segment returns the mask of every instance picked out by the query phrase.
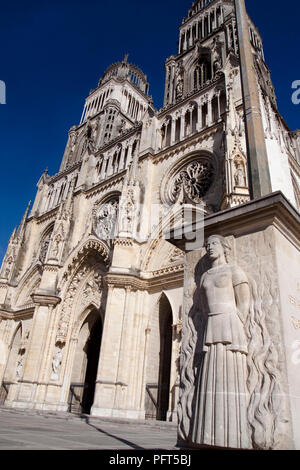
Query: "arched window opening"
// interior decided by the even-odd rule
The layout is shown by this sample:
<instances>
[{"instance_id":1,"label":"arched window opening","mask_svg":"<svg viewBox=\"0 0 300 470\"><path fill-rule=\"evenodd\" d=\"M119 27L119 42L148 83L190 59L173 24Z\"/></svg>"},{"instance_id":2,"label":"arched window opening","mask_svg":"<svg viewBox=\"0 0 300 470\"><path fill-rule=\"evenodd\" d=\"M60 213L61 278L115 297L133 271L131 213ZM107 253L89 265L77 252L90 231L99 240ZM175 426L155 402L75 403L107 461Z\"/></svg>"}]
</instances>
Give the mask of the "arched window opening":
<instances>
[{"instance_id":1,"label":"arched window opening","mask_svg":"<svg viewBox=\"0 0 300 470\"><path fill-rule=\"evenodd\" d=\"M226 94L224 90L222 90L220 94L220 111L221 117L226 111L226 105L227 107L226 98Z\"/></svg>"},{"instance_id":2,"label":"arched window opening","mask_svg":"<svg viewBox=\"0 0 300 470\"><path fill-rule=\"evenodd\" d=\"M47 230L45 234L43 235L40 244L39 259L43 264L46 260L49 248L51 237L53 230L53 226L51 226L51 228Z\"/></svg>"},{"instance_id":3,"label":"arched window opening","mask_svg":"<svg viewBox=\"0 0 300 470\"><path fill-rule=\"evenodd\" d=\"M218 97L215 96L212 100L212 116L213 122L216 122L219 118L219 108Z\"/></svg>"},{"instance_id":4,"label":"arched window opening","mask_svg":"<svg viewBox=\"0 0 300 470\"><path fill-rule=\"evenodd\" d=\"M202 128L205 128L208 124L208 106L206 102L202 107Z\"/></svg>"},{"instance_id":5,"label":"arched window opening","mask_svg":"<svg viewBox=\"0 0 300 470\"><path fill-rule=\"evenodd\" d=\"M178 142L180 139L180 135L181 121L181 117L179 117L176 119L175 126L175 142Z\"/></svg>"},{"instance_id":6,"label":"arched window opening","mask_svg":"<svg viewBox=\"0 0 300 470\"><path fill-rule=\"evenodd\" d=\"M197 106L195 105L192 110L192 133L196 132L197 128L198 118Z\"/></svg>"}]
</instances>

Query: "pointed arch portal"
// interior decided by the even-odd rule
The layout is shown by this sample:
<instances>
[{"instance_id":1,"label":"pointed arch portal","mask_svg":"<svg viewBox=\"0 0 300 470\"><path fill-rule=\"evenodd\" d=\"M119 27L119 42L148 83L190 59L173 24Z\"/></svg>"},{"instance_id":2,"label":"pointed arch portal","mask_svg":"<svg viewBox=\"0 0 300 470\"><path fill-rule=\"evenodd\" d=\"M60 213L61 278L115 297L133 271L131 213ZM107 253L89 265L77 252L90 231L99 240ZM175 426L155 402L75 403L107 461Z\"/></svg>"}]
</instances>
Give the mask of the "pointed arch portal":
<instances>
[{"instance_id":1,"label":"pointed arch portal","mask_svg":"<svg viewBox=\"0 0 300 470\"><path fill-rule=\"evenodd\" d=\"M163 294L160 299L157 308L150 319L149 328L150 332L149 337L148 356L146 374L145 414L146 419L166 420L169 407L170 389L171 358L172 352L172 309L167 297Z\"/></svg>"},{"instance_id":2,"label":"pointed arch portal","mask_svg":"<svg viewBox=\"0 0 300 470\"><path fill-rule=\"evenodd\" d=\"M94 309L87 317L82 326L79 333L73 366L70 389L69 406L69 411L75 413L82 413L89 414L94 400L95 386L99 359L101 344L103 326L101 317L98 310Z\"/></svg>"}]
</instances>

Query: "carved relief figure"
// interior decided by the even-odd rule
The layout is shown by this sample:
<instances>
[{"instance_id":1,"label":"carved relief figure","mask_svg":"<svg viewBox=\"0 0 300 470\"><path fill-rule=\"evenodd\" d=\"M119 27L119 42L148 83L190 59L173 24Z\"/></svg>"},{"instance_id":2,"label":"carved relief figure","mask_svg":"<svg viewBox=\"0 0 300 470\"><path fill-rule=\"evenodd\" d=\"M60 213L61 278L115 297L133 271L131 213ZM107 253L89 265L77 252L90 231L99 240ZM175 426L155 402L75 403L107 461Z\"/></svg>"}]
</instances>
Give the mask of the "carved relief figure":
<instances>
[{"instance_id":1,"label":"carved relief figure","mask_svg":"<svg viewBox=\"0 0 300 470\"><path fill-rule=\"evenodd\" d=\"M201 268L202 272L184 333L183 350L184 359L181 372L182 385L179 406L179 437L194 445L250 449L255 448L267 449L276 447L280 438L281 405L283 398L280 387L277 353L271 341L265 325L263 313L260 309L253 282L238 266L228 263L229 246L224 238L215 234L206 241L205 267Z\"/></svg>"},{"instance_id":2,"label":"carved relief figure","mask_svg":"<svg viewBox=\"0 0 300 470\"><path fill-rule=\"evenodd\" d=\"M52 249L51 252L51 257L57 259L59 254L60 246L63 240L63 238L61 234L57 234L54 240L54 244Z\"/></svg>"},{"instance_id":3,"label":"carved relief figure","mask_svg":"<svg viewBox=\"0 0 300 470\"><path fill-rule=\"evenodd\" d=\"M51 379L53 380L57 380L59 377L59 371L62 360L62 351L59 347L54 355L52 362L52 370Z\"/></svg>"},{"instance_id":4,"label":"carved relief figure","mask_svg":"<svg viewBox=\"0 0 300 470\"><path fill-rule=\"evenodd\" d=\"M217 37L215 38L214 39L212 49L212 56L213 70L215 75L220 73L220 72L222 68L222 64L221 45L218 37Z\"/></svg>"},{"instance_id":5,"label":"carved relief figure","mask_svg":"<svg viewBox=\"0 0 300 470\"><path fill-rule=\"evenodd\" d=\"M40 254L39 258L42 263L44 263L45 262L48 251L49 246L50 242L50 236L49 236L44 240L42 241L42 245L40 250Z\"/></svg>"},{"instance_id":6,"label":"carved relief figure","mask_svg":"<svg viewBox=\"0 0 300 470\"><path fill-rule=\"evenodd\" d=\"M84 136L85 137L85 141L82 154L87 148L88 153L91 154L95 153L96 150L94 142L93 131L93 127L90 120L88 119Z\"/></svg>"},{"instance_id":7,"label":"carved relief figure","mask_svg":"<svg viewBox=\"0 0 300 470\"><path fill-rule=\"evenodd\" d=\"M122 205L120 217L121 221L120 226L120 230L126 232L132 232L133 228L134 219L136 215L136 206L134 200L134 193L132 189L129 189L127 195L126 199Z\"/></svg>"},{"instance_id":8,"label":"carved relief figure","mask_svg":"<svg viewBox=\"0 0 300 470\"><path fill-rule=\"evenodd\" d=\"M112 201L102 205L96 215L96 219L95 223L96 225L95 229L96 233L100 239L104 239L105 240L114 238L118 207L118 201Z\"/></svg>"},{"instance_id":9,"label":"carved relief figure","mask_svg":"<svg viewBox=\"0 0 300 470\"><path fill-rule=\"evenodd\" d=\"M176 98L180 98L183 94L183 68L182 64L178 64L178 66L176 70Z\"/></svg>"},{"instance_id":10,"label":"carved relief figure","mask_svg":"<svg viewBox=\"0 0 300 470\"><path fill-rule=\"evenodd\" d=\"M13 256L9 256L6 262L6 265L4 278L8 279L10 275L14 262L14 260Z\"/></svg>"},{"instance_id":11,"label":"carved relief figure","mask_svg":"<svg viewBox=\"0 0 300 470\"><path fill-rule=\"evenodd\" d=\"M20 379L22 375L24 359L24 355L23 354L18 356L16 372L16 378L19 379Z\"/></svg>"}]
</instances>

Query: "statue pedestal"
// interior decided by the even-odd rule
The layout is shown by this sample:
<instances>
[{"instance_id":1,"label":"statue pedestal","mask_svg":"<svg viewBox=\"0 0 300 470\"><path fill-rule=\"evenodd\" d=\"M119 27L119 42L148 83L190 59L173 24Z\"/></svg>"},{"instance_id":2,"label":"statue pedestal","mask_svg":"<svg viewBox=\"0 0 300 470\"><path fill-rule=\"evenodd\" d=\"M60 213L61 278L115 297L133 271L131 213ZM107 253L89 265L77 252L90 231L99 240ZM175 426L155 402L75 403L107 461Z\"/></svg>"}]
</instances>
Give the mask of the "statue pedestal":
<instances>
[{"instance_id":1,"label":"statue pedestal","mask_svg":"<svg viewBox=\"0 0 300 470\"><path fill-rule=\"evenodd\" d=\"M226 256L226 265L211 269L208 264L213 258L213 250L199 247L186 253L184 292L180 391L179 406L178 444L183 447L193 448L208 447L250 449L300 449L300 250L300 216L281 193L277 192L234 208L208 216L204 222L204 236L206 240L213 235L221 235ZM220 297L224 295L224 312L214 312L214 320L205 311L203 297L212 310L214 295L220 311ZM228 309L230 288L235 294L235 301L242 313ZM172 242L185 251L185 239L177 240L175 230ZM187 238L190 242L193 227L192 223ZM247 340L247 346L241 345L243 334ZM240 340L236 339L238 322ZM247 305L247 288L250 296ZM223 320L228 313L229 320Z\"/></svg>"}]
</instances>

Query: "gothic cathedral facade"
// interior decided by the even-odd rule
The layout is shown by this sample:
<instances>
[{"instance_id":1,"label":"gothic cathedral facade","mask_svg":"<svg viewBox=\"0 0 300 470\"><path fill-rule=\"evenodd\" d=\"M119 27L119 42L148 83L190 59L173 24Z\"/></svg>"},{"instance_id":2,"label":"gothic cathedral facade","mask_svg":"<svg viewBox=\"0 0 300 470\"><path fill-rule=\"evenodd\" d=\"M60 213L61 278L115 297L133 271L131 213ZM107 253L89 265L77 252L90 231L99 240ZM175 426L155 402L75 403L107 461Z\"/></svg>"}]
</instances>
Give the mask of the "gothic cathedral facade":
<instances>
[{"instance_id":1,"label":"gothic cathedral facade","mask_svg":"<svg viewBox=\"0 0 300 470\"><path fill-rule=\"evenodd\" d=\"M140 69L128 62L128 57L110 66L86 99L80 123L70 129L59 172L51 177L46 170L39 180L37 194L31 210L27 209L19 227L11 235L0 273L0 403L8 407L89 413L93 415L137 419L176 420L183 297L184 258L182 251L169 243L164 236L166 229L174 227L183 205L195 207L203 217L249 202L249 189L243 104L234 2L230 0L196 0L180 26L178 52L165 61L166 78L163 109L157 110L153 105L146 76ZM273 191L279 191L300 211L300 133L290 131L278 110L269 70L265 62L261 37L250 17L248 21L257 79L271 181Z\"/></svg>"}]
</instances>

